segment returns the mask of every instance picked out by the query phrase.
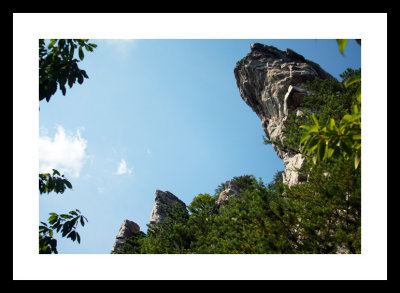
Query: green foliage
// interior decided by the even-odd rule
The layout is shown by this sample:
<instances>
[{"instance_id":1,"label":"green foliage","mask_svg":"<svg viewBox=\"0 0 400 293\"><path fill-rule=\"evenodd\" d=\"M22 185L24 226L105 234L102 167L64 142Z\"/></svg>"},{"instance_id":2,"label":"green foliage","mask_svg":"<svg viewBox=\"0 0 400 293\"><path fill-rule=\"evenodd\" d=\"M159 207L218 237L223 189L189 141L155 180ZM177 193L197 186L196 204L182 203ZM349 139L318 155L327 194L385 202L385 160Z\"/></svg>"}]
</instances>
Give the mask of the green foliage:
<instances>
[{"instance_id":1,"label":"green foliage","mask_svg":"<svg viewBox=\"0 0 400 293\"><path fill-rule=\"evenodd\" d=\"M253 184L257 184L257 181L254 175L245 175L241 176L233 177L233 179L231 179L231 181L238 185L240 190L241 189L246 188ZM214 197L218 197L218 196L222 191L226 189L226 185L225 183L221 183L217 188L215 191Z\"/></svg>"},{"instance_id":2,"label":"green foliage","mask_svg":"<svg viewBox=\"0 0 400 293\"><path fill-rule=\"evenodd\" d=\"M189 213L177 206L168 215L166 220L157 225L149 226L147 234L142 233L135 235L126 241L119 253L180 254L184 253L201 254L264 254L332 253L336 253L338 248L345 252L361 253L360 241L361 207L360 170L354 170L348 160L338 159L334 164L316 165L308 165L309 181L289 188L282 183L282 170L276 173L272 182L266 187L261 180L256 180L254 176L248 175L236 177L232 180L241 185L240 198L232 197L217 209L215 203L216 197L208 194L200 194L194 198L188 207ZM329 170L329 177L322 173Z\"/></svg>"},{"instance_id":3,"label":"green foliage","mask_svg":"<svg viewBox=\"0 0 400 293\"><path fill-rule=\"evenodd\" d=\"M57 84L64 95L66 94L66 89L65 84L68 82L70 89L77 80L79 84L83 83L84 78L89 78L85 70L81 70L77 64L79 60L74 59L74 52L78 48L78 55L81 62L84 58L83 47L87 51L92 52L98 45L89 43L87 39L51 39L47 47L43 39L39 39L39 101L46 99L47 103L57 90ZM80 236L75 230L78 219L83 227L84 225L84 220L88 221L83 215L79 215L79 210L77 209L69 214L63 214L59 216L55 213L51 213L49 220L50 226L43 222L39 227L39 253L58 253L57 248L57 240L53 238L53 228L59 232L61 228L62 237L66 236L73 241L77 240L80 244ZM62 194L67 188L72 189L72 184L60 174L57 170L53 169L53 173L51 176L49 173L39 174L39 190L40 194L53 192Z\"/></svg>"},{"instance_id":4,"label":"green foliage","mask_svg":"<svg viewBox=\"0 0 400 293\"><path fill-rule=\"evenodd\" d=\"M336 40L337 42L338 48L341 54L344 55L344 50L347 45L348 40L346 39L338 39ZM357 44L361 45L361 39L356 39Z\"/></svg>"},{"instance_id":5,"label":"green foliage","mask_svg":"<svg viewBox=\"0 0 400 293\"><path fill-rule=\"evenodd\" d=\"M347 44L347 39L338 39L336 40L338 45L339 50L342 55L344 54L343 51Z\"/></svg>"},{"instance_id":6,"label":"green foliage","mask_svg":"<svg viewBox=\"0 0 400 293\"><path fill-rule=\"evenodd\" d=\"M71 239L73 241L77 240L79 244L81 240L79 234L76 230L77 226L80 223L83 227L85 224L85 219L87 223L88 222L87 218L81 214L79 210L75 209L67 214L62 214L50 213L48 220L49 225L43 221L39 227L39 253L42 254L58 253L57 248L57 241L53 237L54 231L61 232L62 237L66 237Z\"/></svg>"},{"instance_id":7,"label":"green foliage","mask_svg":"<svg viewBox=\"0 0 400 293\"><path fill-rule=\"evenodd\" d=\"M58 254L57 247L57 240L53 238L53 230L48 227L46 223L42 222L41 221L41 225L39 227L39 254L49 254L53 253Z\"/></svg>"},{"instance_id":8,"label":"green foliage","mask_svg":"<svg viewBox=\"0 0 400 293\"><path fill-rule=\"evenodd\" d=\"M265 188L261 181L250 185L242 189L240 193L240 198L232 197L220 208L212 220L212 228L206 238L207 242L203 244L202 249L196 253L242 254L273 253L296 253L295 240L288 226L279 210L281 202L275 199L275 194L271 191Z\"/></svg>"},{"instance_id":9,"label":"green foliage","mask_svg":"<svg viewBox=\"0 0 400 293\"><path fill-rule=\"evenodd\" d=\"M64 178L64 175L61 175L57 170L53 169L53 174L51 175L48 173L39 174L39 190L40 194L47 193L49 193L53 191L57 193L61 193L62 195L66 189L67 188L72 189L72 185L68 180Z\"/></svg>"},{"instance_id":10,"label":"green foliage","mask_svg":"<svg viewBox=\"0 0 400 293\"><path fill-rule=\"evenodd\" d=\"M283 172L284 171L277 171L273 178L273 181L267 185L268 189L279 194L283 194L283 193L285 189L283 182L283 176L282 178Z\"/></svg>"},{"instance_id":11,"label":"green foliage","mask_svg":"<svg viewBox=\"0 0 400 293\"><path fill-rule=\"evenodd\" d=\"M48 103L57 90L58 86L64 96L66 93L66 83L71 88L76 81L80 84L82 84L85 78L89 78L85 70L83 70L78 67L78 63L84 59L83 47L87 51L92 52L97 46L96 44L88 43L88 39L51 39L47 47L44 40L40 38L39 43L39 101L45 99ZM76 50L78 51L79 60L74 57Z\"/></svg>"},{"instance_id":12,"label":"green foliage","mask_svg":"<svg viewBox=\"0 0 400 293\"><path fill-rule=\"evenodd\" d=\"M307 130L300 140L300 145L303 145L303 155L313 155L312 159L315 164L335 156L354 157L354 167L357 169L361 159L361 115L356 104L354 105L352 114L346 114L341 120L338 126L336 126L334 118L330 118L329 122L324 127L320 127L319 123L314 114L312 115L315 125L301 125L300 127Z\"/></svg>"},{"instance_id":13,"label":"green foliage","mask_svg":"<svg viewBox=\"0 0 400 293\"><path fill-rule=\"evenodd\" d=\"M145 242L146 235L144 232L140 231L138 232L133 232L132 235L125 240L125 245L123 245L120 249L113 252L113 254L137 254L141 253L141 247L144 240Z\"/></svg>"},{"instance_id":14,"label":"green foliage","mask_svg":"<svg viewBox=\"0 0 400 293\"><path fill-rule=\"evenodd\" d=\"M352 253L361 253L361 237L360 233L361 221L361 174L360 169L354 169L352 162L341 157L337 157L331 162L321 162L317 164L308 163L306 167L308 171L308 181L303 184L299 184L286 189L284 196L291 203L292 209L291 213L295 214L298 220L298 231L300 231L301 249L304 253L334 253L339 246L345 251Z\"/></svg>"},{"instance_id":15,"label":"green foliage","mask_svg":"<svg viewBox=\"0 0 400 293\"><path fill-rule=\"evenodd\" d=\"M343 82L343 87L347 89L351 88L352 99L351 110L341 116L339 125L336 124L337 119L328 114L323 127L321 127L316 115L312 114L313 124L301 125L299 127L307 130L302 136L299 143L302 148L303 155L311 156L314 164L329 159L333 156L341 156L345 158L351 158L354 162L354 168L357 169L361 160L361 79L360 72L352 72L349 69L340 76L346 79ZM339 49L342 54L347 40L338 40Z\"/></svg>"},{"instance_id":16,"label":"green foliage","mask_svg":"<svg viewBox=\"0 0 400 293\"><path fill-rule=\"evenodd\" d=\"M340 82L336 80L322 80L317 78L307 84L307 89L311 93L304 97L301 107L303 115L297 116L295 112L288 115L284 131L285 141L284 145L274 142L275 145L282 150L294 153L300 152L300 148L299 143L302 137L306 133L305 129L300 128L301 125L314 125L315 123L312 114L316 117L320 125L326 125L330 122L331 118L339 122L346 114L350 114L353 106L357 102L357 98L358 87L354 84L346 86L344 82ZM361 75L361 70L355 70L348 68L341 76L347 78L356 77Z\"/></svg>"},{"instance_id":17,"label":"green foliage","mask_svg":"<svg viewBox=\"0 0 400 293\"><path fill-rule=\"evenodd\" d=\"M167 210L166 219L160 223L149 225L148 228L147 238L142 238L141 244L141 253L174 254L187 252L190 246L191 239L191 235L188 224L189 215L187 211L183 209L178 203L175 203L171 210Z\"/></svg>"}]
</instances>

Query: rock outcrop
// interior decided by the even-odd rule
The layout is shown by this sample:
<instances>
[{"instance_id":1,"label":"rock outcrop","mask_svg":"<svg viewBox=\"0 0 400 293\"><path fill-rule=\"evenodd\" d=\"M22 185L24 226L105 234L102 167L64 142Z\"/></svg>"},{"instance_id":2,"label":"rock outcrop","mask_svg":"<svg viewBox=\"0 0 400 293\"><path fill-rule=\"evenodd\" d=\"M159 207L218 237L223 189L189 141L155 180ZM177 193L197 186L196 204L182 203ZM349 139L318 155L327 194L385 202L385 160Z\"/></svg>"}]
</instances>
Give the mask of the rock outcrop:
<instances>
[{"instance_id":1,"label":"rock outcrop","mask_svg":"<svg viewBox=\"0 0 400 293\"><path fill-rule=\"evenodd\" d=\"M217 207L221 207L220 206L224 201L226 201L232 197L240 197L239 195L240 187L234 182L229 180L225 182L225 188L219 195L215 203Z\"/></svg>"},{"instance_id":2,"label":"rock outcrop","mask_svg":"<svg viewBox=\"0 0 400 293\"><path fill-rule=\"evenodd\" d=\"M277 147L277 143L284 145L285 140L283 132L285 128L285 123L289 114L295 111L300 115L299 107L303 99L307 92L305 88L307 81L313 80L317 77L323 79L334 79L330 74L326 72L317 64L304 58L303 56L289 49L282 51L272 46L255 43L251 45L251 52L241 60L237 62L234 73L241 97L252 109L261 120L262 127L268 139L273 142L272 145L280 158L282 159L285 166L285 170L283 174L283 181L290 186L298 183L303 180L297 171L302 165L304 161L300 153L293 153L282 151Z\"/></svg>"},{"instance_id":3,"label":"rock outcrop","mask_svg":"<svg viewBox=\"0 0 400 293\"><path fill-rule=\"evenodd\" d=\"M183 210L187 211L185 203L169 191L165 191L156 190L155 195L155 202L152 210L150 216L150 226L162 222L166 218L168 209L170 211L176 202ZM140 227L134 222L129 220L125 220L122 224L120 229L116 237L111 253L115 253L125 242L127 238L134 235L134 233L140 232Z\"/></svg>"},{"instance_id":4,"label":"rock outcrop","mask_svg":"<svg viewBox=\"0 0 400 293\"><path fill-rule=\"evenodd\" d=\"M156 190L155 195L155 202L153 206L153 209L150 216L150 225L159 223L165 219L167 215L167 211L172 209L173 206L176 202L180 207L181 205L182 209L186 210L186 204L181 200L169 191L164 191Z\"/></svg>"},{"instance_id":5,"label":"rock outcrop","mask_svg":"<svg viewBox=\"0 0 400 293\"><path fill-rule=\"evenodd\" d=\"M118 233L116 237L116 239L112 249L111 252L112 253L116 252L125 242L128 237L132 236L135 232L139 232L141 230L140 229L139 225L134 222L129 220L125 220L122 224Z\"/></svg>"}]
</instances>

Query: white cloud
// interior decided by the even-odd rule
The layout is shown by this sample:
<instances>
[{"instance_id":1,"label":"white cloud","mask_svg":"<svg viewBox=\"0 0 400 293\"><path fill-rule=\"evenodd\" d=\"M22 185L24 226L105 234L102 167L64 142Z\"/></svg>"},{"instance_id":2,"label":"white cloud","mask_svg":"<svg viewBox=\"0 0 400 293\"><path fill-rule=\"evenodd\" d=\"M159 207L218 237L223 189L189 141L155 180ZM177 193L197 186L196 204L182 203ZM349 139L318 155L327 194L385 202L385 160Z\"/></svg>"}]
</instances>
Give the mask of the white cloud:
<instances>
[{"instance_id":1,"label":"white cloud","mask_svg":"<svg viewBox=\"0 0 400 293\"><path fill-rule=\"evenodd\" d=\"M121 159L121 160L118 167L117 174L119 175L126 174L130 174L132 173L132 169L127 168L127 165L125 159Z\"/></svg>"},{"instance_id":2,"label":"white cloud","mask_svg":"<svg viewBox=\"0 0 400 293\"><path fill-rule=\"evenodd\" d=\"M88 156L85 152L87 145L87 141L82 137L79 128L76 132L76 134L67 134L65 130L62 126L57 126L57 132L53 139L43 134L39 134L39 171L42 173L47 172L51 172L52 169L56 169L63 174L68 174L74 177L79 177L80 171Z\"/></svg>"},{"instance_id":3,"label":"white cloud","mask_svg":"<svg viewBox=\"0 0 400 293\"><path fill-rule=\"evenodd\" d=\"M97 189L98 193L103 193L104 192L104 188L102 187L98 187Z\"/></svg>"},{"instance_id":4,"label":"white cloud","mask_svg":"<svg viewBox=\"0 0 400 293\"><path fill-rule=\"evenodd\" d=\"M151 154L151 150L148 148L147 147L146 152L149 156Z\"/></svg>"}]
</instances>

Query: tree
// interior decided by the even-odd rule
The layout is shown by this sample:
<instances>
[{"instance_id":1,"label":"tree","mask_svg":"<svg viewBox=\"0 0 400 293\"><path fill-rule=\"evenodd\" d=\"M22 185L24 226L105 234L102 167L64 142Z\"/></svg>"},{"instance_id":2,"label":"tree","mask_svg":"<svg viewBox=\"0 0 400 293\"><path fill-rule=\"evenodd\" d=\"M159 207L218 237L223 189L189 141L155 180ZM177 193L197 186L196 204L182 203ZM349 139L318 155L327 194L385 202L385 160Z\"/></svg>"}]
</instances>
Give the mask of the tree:
<instances>
[{"instance_id":1,"label":"tree","mask_svg":"<svg viewBox=\"0 0 400 293\"><path fill-rule=\"evenodd\" d=\"M66 92L65 84L68 82L70 89L77 80L79 84L83 84L84 78L89 78L85 70L80 69L77 65L79 61L74 56L75 50L78 49L78 55L81 62L84 58L83 48L91 52L98 45L89 43L87 39L51 39L46 49L45 40L39 39L39 101L46 99L47 103L56 92L58 86L64 96ZM39 227L39 253L53 253L57 254L57 241L53 237L53 231L59 232L61 229L62 237L70 238L73 241L77 240L80 244L80 235L75 231L78 223L84 226L84 221L88 219L79 213L81 212L77 209L75 211L71 211L67 214L62 214L50 213L49 225L43 221ZM62 194L67 188L72 189L72 184L62 175L57 170L53 169L53 174L47 173L39 174L39 192L42 194L53 192Z\"/></svg>"},{"instance_id":2,"label":"tree","mask_svg":"<svg viewBox=\"0 0 400 293\"><path fill-rule=\"evenodd\" d=\"M70 214L62 214L50 213L50 217L48 219L50 225L48 226L46 222L41 222L41 225L39 227L39 253L42 254L58 253L57 248L57 241L53 237L53 231L56 230L56 232L61 231L63 237L69 238L73 241L77 240L80 244L80 236L76 229L78 222L78 220L83 227L87 218L79 213L81 212L77 209L68 213Z\"/></svg>"},{"instance_id":3,"label":"tree","mask_svg":"<svg viewBox=\"0 0 400 293\"><path fill-rule=\"evenodd\" d=\"M59 87L65 97L66 91L65 83L68 83L70 89L77 80L79 84L83 84L84 78L89 78L85 70L83 70L78 67L78 63L84 59L84 55L83 48L91 52L98 46L96 44L88 43L88 39L59 39L61 40L51 39L49 44L46 49L45 41L42 39L39 40L39 101L44 99L48 102L50 101L52 94L53 96ZM79 60L74 57L76 48L78 51Z\"/></svg>"},{"instance_id":4,"label":"tree","mask_svg":"<svg viewBox=\"0 0 400 293\"><path fill-rule=\"evenodd\" d=\"M330 117L322 127L313 113L312 117L314 124L299 126L307 131L300 140L303 155L312 156L314 164L330 158L333 156L342 156L346 158L350 158L354 160L354 168L357 169L361 161L361 77L358 75L351 75L343 83L346 88L355 85L357 86L355 95L356 99L351 108L351 112L344 115L337 126L334 118ZM342 54L348 40L338 40L339 49ZM357 44L361 44L361 41L357 40Z\"/></svg>"},{"instance_id":5,"label":"tree","mask_svg":"<svg viewBox=\"0 0 400 293\"><path fill-rule=\"evenodd\" d=\"M171 209L166 209L166 218L161 222L156 224L148 225L147 237L139 239L141 245L140 250L136 249L136 252L140 251L140 253L151 254L170 254L185 253L189 251L192 240L192 235L188 225L189 214L188 214L186 209L183 209L178 203L174 203Z\"/></svg>"},{"instance_id":6,"label":"tree","mask_svg":"<svg viewBox=\"0 0 400 293\"><path fill-rule=\"evenodd\" d=\"M48 174L50 173L45 173L39 174L39 190L40 194L47 193L49 193L53 191L57 193L61 193L62 195L66 189L67 188L72 189L72 185L68 180L64 178L64 175L61 175L57 170L53 169L53 175Z\"/></svg>"}]
</instances>

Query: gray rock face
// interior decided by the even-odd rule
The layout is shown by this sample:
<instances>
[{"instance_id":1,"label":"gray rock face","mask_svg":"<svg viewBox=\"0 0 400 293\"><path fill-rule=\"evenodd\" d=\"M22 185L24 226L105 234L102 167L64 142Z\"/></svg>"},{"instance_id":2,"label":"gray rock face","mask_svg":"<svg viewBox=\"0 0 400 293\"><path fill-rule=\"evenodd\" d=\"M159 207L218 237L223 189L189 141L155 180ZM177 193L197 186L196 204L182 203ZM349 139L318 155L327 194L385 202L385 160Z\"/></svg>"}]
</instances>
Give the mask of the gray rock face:
<instances>
[{"instance_id":1,"label":"gray rock face","mask_svg":"<svg viewBox=\"0 0 400 293\"><path fill-rule=\"evenodd\" d=\"M173 194L172 193L168 191L163 192L165 191L156 190L155 195L155 202L150 217L150 225L159 223L165 219L167 215L167 211L172 208L175 203L178 203L182 208L182 209L186 210L186 204Z\"/></svg>"},{"instance_id":2,"label":"gray rock face","mask_svg":"<svg viewBox=\"0 0 400 293\"><path fill-rule=\"evenodd\" d=\"M140 227L136 223L129 220L125 220L122 224L118 233L116 237L116 239L112 249L111 252L112 253L116 252L125 242L127 238L133 235L133 233L138 232L140 231Z\"/></svg>"},{"instance_id":3,"label":"gray rock face","mask_svg":"<svg viewBox=\"0 0 400 293\"><path fill-rule=\"evenodd\" d=\"M239 193L240 189L238 185L232 181L226 181L225 184L225 188L219 195L216 201L216 206L219 207L222 203L223 202L234 196L239 197Z\"/></svg>"},{"instance_id":4,"label":"gray rock face","mask_svg":"<svg viewBox=\"0 0 400 293\"><path fill-rule=\"evenodd\" d=\"M334 79L331 75L326 72L317 64L304 58L303 56L289 49L282 51L272 46L255 43L251 45L251 52L241 60L237 62L234 73L241 97L252 109L260 119L266 136L272 141L276 141L284 144L285 139L283 133L288 114L293 112L300 113L298 108L307 92L305 88L307 81L312 80L318 77L322 79ZM285 170L283 176L284 183L290 186L299 183L302 179L296 170L302 166L304 160L300 154L295 154L281 151L274 143L271 144L285 165Z\"/></svg>"}]
</instances>

